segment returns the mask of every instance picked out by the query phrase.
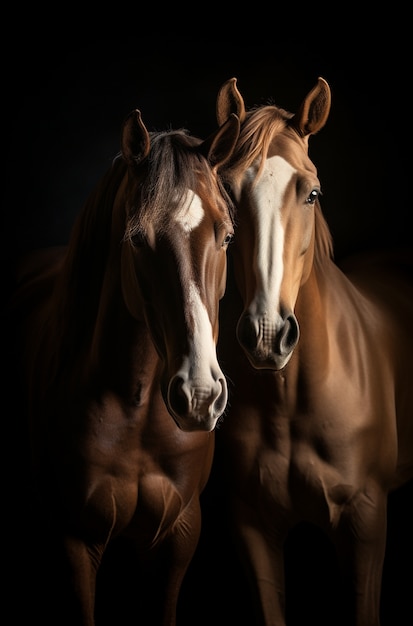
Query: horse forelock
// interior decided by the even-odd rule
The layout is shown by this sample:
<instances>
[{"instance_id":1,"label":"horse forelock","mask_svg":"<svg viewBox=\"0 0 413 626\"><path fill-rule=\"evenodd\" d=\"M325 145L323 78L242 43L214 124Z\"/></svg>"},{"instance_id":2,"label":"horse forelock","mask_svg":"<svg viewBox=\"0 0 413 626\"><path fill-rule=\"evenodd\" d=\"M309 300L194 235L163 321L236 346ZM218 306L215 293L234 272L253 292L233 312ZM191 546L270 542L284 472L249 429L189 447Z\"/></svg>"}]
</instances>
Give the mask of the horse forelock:
<instances>
[{"instance_id":1,"label":"horse forelock","mask_svg":"<svg viewBox=\"0 0 413 626\"><path fill-rule=\"evenodd\" d=\"M288 121L293 115L284 110L272 105L252 107L246 114L234 152L228 164L225 168L223 175L225 180L228 174L230 178L241 176L254 163L258 160L260 161L255 182L257 182L261 174L271 143L276 135L282 132L287 126Z\"/></svg>"},{"instance_id":2,"label":"horse forelock","mask_svg":"<svg viewBox=\"0 0 413 626\"><path fill-rule=\"evenodd\" d=\"M147 159L145 172L139 188L139 198L130 204L133 208L129 215L125 235L125 239L130 239L137 234L145 234L149 226L159 233L167 232L169 225L174 223L172 218L185 201L189 188L196 193L206 189L209 195L215 188L219 193L220 197L215 199L222 204L222 199L226 193L219 185L213 176L212 170L207 161L197 149L202 140L192 136L184 129L151 133L151 149Z\"/></svg>"}]
</instances>

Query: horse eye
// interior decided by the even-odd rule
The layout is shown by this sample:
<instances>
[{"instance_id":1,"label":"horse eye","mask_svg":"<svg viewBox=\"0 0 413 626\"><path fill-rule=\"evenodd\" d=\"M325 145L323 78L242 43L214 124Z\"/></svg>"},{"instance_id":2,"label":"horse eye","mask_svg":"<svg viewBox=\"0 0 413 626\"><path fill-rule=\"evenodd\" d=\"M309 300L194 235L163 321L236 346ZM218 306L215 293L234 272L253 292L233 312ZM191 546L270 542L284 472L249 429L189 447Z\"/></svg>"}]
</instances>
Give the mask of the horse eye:
<instances>
[{"instance_id":1,"label":"horse eye","mask_svg":"<svg viewBox=\"0 0 413 626\"><path fill-rule=\"evenodd\" d=\"M146 242L145 238L143 234L143 233L138 232L140 233L135 233L131 238L132 243L135 248L142 248L145 246Z\"/></svg>"},{"instance_id":2,"label":"horse eye","mask_svg":"<svg viewBox=\"0 0 413 626\"><path fill-rule=\"evenodd\" d=\"M225 247L232 243L234 235L231 233L227 233L227 234L223 241L223 247Z\"/></svg>"},{"instance_id":3,"label":"horse eye","mask_svg":"<svg viewBox=\"0 0 413 626\"><path fill-rule=\"evenodd\" d=\"M307 204L314 204L319 194L319 190L315 189L313 189L307 198L306 201Z\"/></svg>"}]
</instances>

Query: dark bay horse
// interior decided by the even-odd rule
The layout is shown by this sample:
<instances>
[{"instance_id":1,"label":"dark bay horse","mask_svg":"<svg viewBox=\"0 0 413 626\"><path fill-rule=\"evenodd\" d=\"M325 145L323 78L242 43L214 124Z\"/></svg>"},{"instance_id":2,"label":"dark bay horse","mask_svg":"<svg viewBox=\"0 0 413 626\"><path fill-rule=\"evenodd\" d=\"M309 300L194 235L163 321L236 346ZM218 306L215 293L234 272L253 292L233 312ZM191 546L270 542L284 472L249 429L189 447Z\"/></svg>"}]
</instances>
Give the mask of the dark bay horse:
<instances>
[{"instance_id":1,"label":"dark bay horse","mask_svg":"<svg viewBox=\"0 0 413 626\"><path fill-rule=\"evenodd\" d=\"M237 146L222 175L230 188L236 208L236 236L229 255L227 290L220 308L219 360L233 386L227 411L217 433L217 464L228 475L224 498L229 500L239 548L256 597L257 623L266 626L286 625L285 547L293 529L305 522L319 529L335 547L342 577L343 600L329 624L351 626L380 626L381 581L386 547L388 495L413 479L413 262L411 251L370 251L339 265L333 260L332 238L320 206L320 184L315 166L308 155L308 139L324 126L330 112L331 95L328 83L320 77L295 114L270 104L246 110L234 78L224 83L217 100L217 119L222 122L232 111L242 120ZM320 623L314 614L307 623Z\"/></svg>"},{"instance_id":2,"label":"dark bay horse","mask_svg":"<svg viewBox=\"0 0 413 626\"><path fill-rule=\"evenodd\" d=\"M23 504L30 538L21 571L29 569L30 607L22 607L43 624L82 626L95 625L95 605L100 568L108 547L119 537L127 538L129 549L142 573L142 586L132 591L136 614L122 620L120 602L118 615L107 622L174 626L180 586L198 542L201 521L199 497L209 477L214 449L214 429L227 404L227 384L216 355L219 303L226 286L226 252L233 235L231 204L217 172L230 155L239 132L239 121L234 114L204 141L183 130L148 133L138 109L128 116L122 128L121 150L79 214L67 247L31 253L19 271L18 287L12 298L10 318L22 329L18 334L27 394L32 462L29 469L31 494ZM99 623L106 624L104 608Z\"/></svg>"}]
</instances>

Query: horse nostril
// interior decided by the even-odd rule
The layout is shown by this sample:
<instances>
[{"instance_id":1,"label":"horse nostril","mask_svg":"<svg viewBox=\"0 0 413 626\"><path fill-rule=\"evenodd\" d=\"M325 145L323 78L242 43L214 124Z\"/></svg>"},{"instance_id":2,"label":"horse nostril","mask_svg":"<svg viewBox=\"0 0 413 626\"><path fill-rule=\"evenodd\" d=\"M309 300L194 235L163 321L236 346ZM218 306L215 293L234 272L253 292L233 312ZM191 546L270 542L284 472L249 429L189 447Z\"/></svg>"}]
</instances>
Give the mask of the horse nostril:
<instances>
[{"instance_id":1,"label":"horse nostril","mask_svg":"<svg viewBox=\"0 0 413 626\"><path fill-rule=\"evenodd\" d=\"M221 386L221 390L217 397L217 398L214 404L214 410L217 418L221 416L224 412L226 408L228 399L228 393L227 384L225 378L221 378L218 382Z\"/></svg>"},{"instance_id":2,"label":"horse nostril","mask_svg":"<svg viewBox=\"0 0 413 626\"><path fill-rule=\"evenodd\" d=\"M184 379L179 376L175 376L171 383L169 387L168 396L169 402L173 410L177 415L186 416L189 410L190 399L187 394L185 390Z\"/></svg>"},{"instance_id":3,"label":"horse nostril","mask_svg":"<svg viewBox=\"0 0 413 626\"><path fill-rule=\"evenodd\" d=\"M258 330L251 315L243 315L240 319L237 326L237 337L239 342L244 348L247 352L252 352L257 349L258 335Z\"/></svg>"},{"instance_id":4,"label":"horse nostril","mask_svg":"<svg viewBox=\"0 0 413 626\"><path fill-rule=\"evenodd\" d=\"M277 335L277 339L279 350L278 350L281 355L288 354L296 345L298 341L300 332L298 322L295 316L292 314L286 318L282 327Z\"/></svg>"}]
</instances>

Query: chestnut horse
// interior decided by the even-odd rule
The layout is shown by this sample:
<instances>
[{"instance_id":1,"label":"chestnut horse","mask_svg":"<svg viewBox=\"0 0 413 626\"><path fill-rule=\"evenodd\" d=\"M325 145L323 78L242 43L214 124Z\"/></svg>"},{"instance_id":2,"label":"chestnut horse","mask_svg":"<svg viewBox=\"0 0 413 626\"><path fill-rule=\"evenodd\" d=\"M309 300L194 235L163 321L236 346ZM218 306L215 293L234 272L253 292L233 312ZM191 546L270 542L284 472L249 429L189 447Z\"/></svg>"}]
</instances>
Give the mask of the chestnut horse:
<instances>
[{"instance_id":1,"label":"chestnut horse","mask_svg":"<svg viewBox=\"0 0 413 626\"><path fill-rule=\"evenodd\" d=\"M340 266L333 260L332 238L320 207L320 184L315 167L308 154L308 139L324 126L330 112L331 95L328 83L320 77L295 114L269 104L246 110L234 78L223 84L217 100L217 117L221 123L231 111L241 118L241 129L237 146L223 173L236 207L236 237L230 251L226 294L220 308L220 336L217 355L232 387L228 410L217 433L217 465L227 476L224 498L229 500L239 548L256 596L257 623L266 626L286 625L285 548L293 529L302 523L318 528L334 544L343 577L341 586L347 594L330 623L357 626L380 626L381 583L386 544L386 517L389 493L413 479L413 388L412 369L413 339L413 260L410 252L369 252ZM316 615L307 620L318 624Z\"/></svg>"},{"instance_id":2,"label":"chestnut horse","mask_svg":"<svg viewBox=\"0 0 413 626\"><path fill-rule=\"evenodd\" d=\"M23 324L20 341L27 385L31 456L31 497L25 504L29 517L31 560L21 570L30 569L30 616L45 625L93 626L100 568L108 547L119 537L126 537L142 579L142 586L132 591L137 616L128 616L127 623L174 626L180 587L199 540L201 518L199 497L209 477L214 449L214 427L227 405L227 384L216 355L219 303L226 286L226 252L233 235L232 206L217 172L231 153L239 132L239 120L233 115L204 141L182 129L149 133L137 109L128 116L122 128L121 151L81 210L66 248L32 253L20 270L18 287L12 298L11 317ZM124 624L119 607L119 616L108 623Z\"/></svg>"}]
</instances>

